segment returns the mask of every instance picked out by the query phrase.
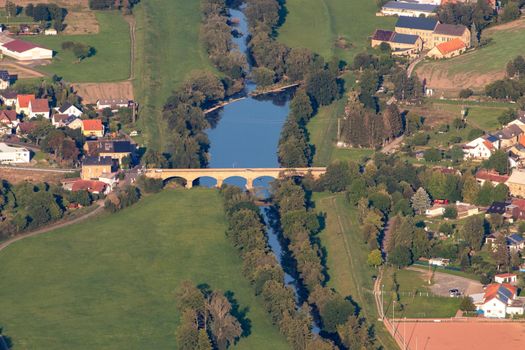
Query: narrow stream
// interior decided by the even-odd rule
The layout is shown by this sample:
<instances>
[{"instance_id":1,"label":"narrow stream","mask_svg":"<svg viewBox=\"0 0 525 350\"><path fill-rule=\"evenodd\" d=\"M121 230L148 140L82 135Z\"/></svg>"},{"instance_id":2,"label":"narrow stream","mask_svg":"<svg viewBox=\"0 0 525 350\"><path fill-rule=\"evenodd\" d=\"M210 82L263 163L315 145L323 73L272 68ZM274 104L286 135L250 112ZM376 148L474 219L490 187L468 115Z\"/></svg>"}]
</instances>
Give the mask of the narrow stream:
<instances>
[{"instance_id":1,"label":"narrow stream","mask_svg":"<svg viewBox=\"0 0 525 350\"><path fill-rule=\"evenodd\" d=\"M279 137L283 125L289 113L289 102L294 91L289 91L281 93L247 98L228 105L214 112L212 119L217 121L207 132L211 144L209 152L210 156L209 167L214 168L222 168L279 167L277 155ZM261 206L260 211L266 225L266 232L270 248L285 271L285 283L294 288L297 304L302 303L296 278L286 271L285 250L281 244L280 234L271 223L270 214L270 208ZM231 18L239 21L235 28L242 35L232 36L239 50L243 53L247 54L248 25L243 11L244 4L238 9L229 9ZM253 181L257 197L268 198L270 182L274 179L267 177L262 177ZM244 187L246 183L244 179L233 177L225 180L224 183ZM257 87L254 83L248 81L242 95L246 95ZM200 180L202 186L214 186L216 180L205 178ZM319 331L314 322L314 332Z\"/></svg>"}]
</instances>

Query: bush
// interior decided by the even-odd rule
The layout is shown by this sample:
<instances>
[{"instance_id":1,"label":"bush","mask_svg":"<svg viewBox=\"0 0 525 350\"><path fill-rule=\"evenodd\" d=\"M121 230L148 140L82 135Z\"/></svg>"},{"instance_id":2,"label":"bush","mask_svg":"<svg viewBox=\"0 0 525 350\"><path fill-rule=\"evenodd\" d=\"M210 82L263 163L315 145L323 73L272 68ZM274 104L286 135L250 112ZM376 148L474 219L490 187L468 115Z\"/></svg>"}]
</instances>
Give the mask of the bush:
<instances>
[{"instance_id":1,"label":"bush","mask_svg":"<svg viewBox=\"0 0 525 350\"><path fill-rule=\"evenodd\" d=\"M146 193L156 193L162 190L163 186L163 181L164 180L160 179L149 178L145 176L141 176L137 178L137 185L140 189L140 190L145 192Z\"/></svg>"},{"instance_id":2,"label":"bush","mask_svg":"<svg viewBox=\"0 0 525 350\"><path fill-rule=\"evenodd\" d=\"M460 305L460 310L465 311L475 311L476 309L476 308L471 297L466 296L462 298Z\"/></svg>"},{"instance_id":3,"label":"bush","mask_svg":"<svg viewBox=\"0 0 525 350\"><path fill-rule=\"evenodd\" d=\"M439 227L439 232L441 232L447 235L449 235L453 233L453 227L451 224L447 223L442 223Z\"/></svg>"},{"instance_id":4,"label":"bush","mask_svg":"<svg viewBox=\"0 0 525 350\"><path fill-rule=\"evenodd\" d=\"M458 213L456 207L452 205L450 205L446 207L443 215L444 218L455 219L457 218Z\"/></svg>"},{"instance_id":5,"label":"bush","mask_svg":"<svg viewBox=\"0 0 525 350\"><path fill-rule=\"evenodd\" d=\"M424 153L424 157L425 161L430 162L436 162L442 160L442 151L438 149L434 148L433 148L426 150Z\"/></svg>"},{"instance_id":6,"label":"bush","mask_svg":"<svg viewBox=\"0 0 525 350\"><path fill-rule=\"evenodd\" d=\"M463 99L465 99L471 97L473 95L473 91L471 89L467 88L466 89L462 89L459 93L459 97Z\"/></svg>"},{"instance_id":7,"label":"bush","mask_svg":"<svg viewBox=\"0 0 525 350\"><path fill-rule=\"evenodd\" d=\"M429 138L428 134L424 133L418 133L414 135L412 139L412 144L415 146L423 146L427 144L429 139Z\"/></svg>"}]
</instances>

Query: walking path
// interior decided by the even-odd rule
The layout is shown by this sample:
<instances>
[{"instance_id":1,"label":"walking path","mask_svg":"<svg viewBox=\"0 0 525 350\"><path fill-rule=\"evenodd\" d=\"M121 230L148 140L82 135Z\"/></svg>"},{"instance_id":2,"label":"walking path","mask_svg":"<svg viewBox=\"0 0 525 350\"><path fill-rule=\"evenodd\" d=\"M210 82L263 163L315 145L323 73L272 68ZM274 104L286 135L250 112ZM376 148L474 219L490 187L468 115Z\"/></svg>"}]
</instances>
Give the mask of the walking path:
<instances>
[{"instance_id":1,"label":"walking path","mask_svg":"<svg viewBox=\"0 0 525 350\"><path fill-rule=\"evenodd\" d=\"M93 204L98 206L97 208L81 216L71 220L63 221L58 222L40 229L19 235L1 243L0 244L0 252L6 248L12 244L23 239L30 237L36 236L54 230L72 225L87 219L96 215L100 213L104 210L104 206L102 201L98 201Z\"/></svg>"}]
</instances>

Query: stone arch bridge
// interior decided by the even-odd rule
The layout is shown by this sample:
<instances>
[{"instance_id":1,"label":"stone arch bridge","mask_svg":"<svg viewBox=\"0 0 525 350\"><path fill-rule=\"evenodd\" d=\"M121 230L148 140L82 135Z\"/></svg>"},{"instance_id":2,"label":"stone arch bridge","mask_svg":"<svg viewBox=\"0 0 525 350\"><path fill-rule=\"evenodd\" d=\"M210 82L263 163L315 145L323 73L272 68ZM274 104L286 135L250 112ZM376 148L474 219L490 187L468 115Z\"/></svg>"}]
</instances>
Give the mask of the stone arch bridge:
<instances>
[{"instance_id":1,"label":"stone arch bridge","mask_svg":"<svg viewBox=\"0 0 525 350\"><path fill-rule=\"evenodd\" d=\"M249 190L253 189L253 183L257 178L266 177L271 177L275 179L299 176L303 177L310 173L316 179L326 172L326 167L311 167L307 168L210 168L188 169L148 169L144 172L147 177L165 180L172 178L180 178L185 180L187 189L193 187L193 182L200 178L207 177L214 178L217 182L217 187L221 187L225 180L232 177L240 177L245 179L247 183L246 188Z\"/></svg>"}]
</instances>

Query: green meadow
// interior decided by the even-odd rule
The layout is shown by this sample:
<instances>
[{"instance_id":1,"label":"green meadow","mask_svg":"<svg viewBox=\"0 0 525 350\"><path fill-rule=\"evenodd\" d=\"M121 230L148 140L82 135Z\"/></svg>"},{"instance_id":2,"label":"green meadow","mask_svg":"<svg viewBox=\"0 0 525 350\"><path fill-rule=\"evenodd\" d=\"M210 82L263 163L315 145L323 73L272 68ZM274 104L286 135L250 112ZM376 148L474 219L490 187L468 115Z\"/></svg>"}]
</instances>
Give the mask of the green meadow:
<instances>
[{"instance_id":1,"label":"green meadow","mask_svg":"<svg viewBox=\"0 0 525 350\"><path fill-rule=\"evenodd\" d=\"M220 196L216 190L196 188L191 190L169 190L144 198L133 206L115 214L99 216L78 224L17 242L0 253L0 278L3 282L0 294L0 326L13 343L13 349L168 349L176 347L175 332L181 315L177 312L175 291L183 280L190 280L197 284L207 284L211 289L230 292L247 320L246 336L237 343L236 349L288 349L288 344L271 322L248 282L242 275L242 260L225 236L226 224Z\"/></svg>"}]
</instances>

